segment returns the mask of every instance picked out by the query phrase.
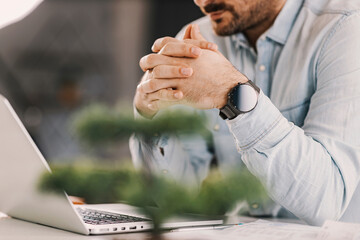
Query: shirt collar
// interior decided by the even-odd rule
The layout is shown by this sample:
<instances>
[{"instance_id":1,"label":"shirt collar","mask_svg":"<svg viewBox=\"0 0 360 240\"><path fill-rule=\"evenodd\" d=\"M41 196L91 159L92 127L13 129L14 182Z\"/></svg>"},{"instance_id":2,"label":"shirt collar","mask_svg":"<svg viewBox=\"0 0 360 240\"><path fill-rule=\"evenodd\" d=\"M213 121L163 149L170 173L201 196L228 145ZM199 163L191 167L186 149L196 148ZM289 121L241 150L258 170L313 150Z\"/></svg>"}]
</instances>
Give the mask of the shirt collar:
<instances>
[{"instance_id":1,"label":"shirt collar","mask_svg":"<svg viewBox=\"0 0 360 240\"><path fill-rule=\"evenodd\" d=\"M287 1L283 8L276 19L273 25L267 32L262 35L266 36L276 42L281 44L285 44L291 31L299 12L303 5L304 0L287 0ZM251 48L246 38L243 33L237 33L239 34L232 35L231 38L236 48L242 47L245 48Z\"/></svg>"},{"instance_id":2,"label":"shirt collar","mask_svg":"<svg viewBox=\"0 0 360 240\"><path fill-rule=\"evenodd\" d=\"M243 33L239 33L231 36L231 40L232 40L234 44L236 49L240 48L238 47L249 48L250 46L246 38Z\"/></svg>"},{"instance_id":3,"label":"shirt collar","mask_svg":"<svg viewBox=\"0 0 360 240\"><path fill-rule=\"evenodd\" d=\"M303 5L304 1L305 0L287 0L287 1L285 5L279 14L274 23L272 27L268 30L267 35L272 40L281 44L285 44L292 29L298 15Z\"/></svg>"}]
</instances>

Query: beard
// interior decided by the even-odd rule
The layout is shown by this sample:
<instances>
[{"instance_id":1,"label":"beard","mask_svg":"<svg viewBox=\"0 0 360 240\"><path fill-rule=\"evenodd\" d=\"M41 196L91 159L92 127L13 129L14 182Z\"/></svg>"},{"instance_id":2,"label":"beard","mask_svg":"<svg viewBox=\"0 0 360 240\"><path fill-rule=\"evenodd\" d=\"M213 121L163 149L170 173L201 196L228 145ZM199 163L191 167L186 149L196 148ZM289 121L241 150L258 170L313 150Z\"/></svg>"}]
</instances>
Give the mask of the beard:
<instances>
[{"instance_id":1,"label":"beard","mask_svg":"<svg viewBox=\"0 0 360 240\"><path fill-rule=\"evenodd\" d=\"M227 36L241 32L247 29L243 25L238 14L234 14L233 12L232 16L232 20L227 23L226 24L224 19L219 19L215 21L213 21L213 28L216 34L220 36Z\"/></svg>"},{"instance_id":2,"label":"beard","mask_svg":"<svg viewBox=\"0 0 360 240\"><path fill-rule=\"evenodd\" d=\"M219 11L224 11L223 17L212 22L213 28L216 34L220 36L226 36L239 33L256 26L266 20L266 14L264 14L264 7L262 3L250 9L244 10L242 14L237 11L234 6L223 3L211 3L204 7L204 12L209 13Z\"/></svg>"}]
</instances>

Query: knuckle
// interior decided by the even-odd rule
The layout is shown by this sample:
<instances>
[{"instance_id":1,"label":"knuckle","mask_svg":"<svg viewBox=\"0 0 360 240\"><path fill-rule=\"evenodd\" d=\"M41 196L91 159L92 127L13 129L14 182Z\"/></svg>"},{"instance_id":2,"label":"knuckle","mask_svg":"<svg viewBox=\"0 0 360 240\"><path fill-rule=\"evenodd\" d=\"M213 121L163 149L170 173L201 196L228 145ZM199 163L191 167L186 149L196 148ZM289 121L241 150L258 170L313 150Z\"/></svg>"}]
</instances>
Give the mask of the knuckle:
<instances>
[{"instance_id":1,"label":"knuckle","mask_svg":"<svg viewBox=\"0 0 360 240\"><path fill-rule=\"evenodd\" d=\"M174 95L174 90L171 90L167 91L167 98L171 100L175 100L176 99Z\"/></svg>"},{"instance_id":2,"label":"knuckle","mask_svg":"<svg viewBox=\"0 0 360 240\"><path fill-rule=\"evenodd\" d=\"M208 42L206 41L201 41L200 44L199 44L202 49L204 49L208 48Z\"/></svg>"},{"instance_id":3,"label":"knuckle","mask_svg":"<svg viewBox=\"0 0 360 240\"><path fill-rule=\"evenodd\" d=\"M159 77L161 73L161 71L160 66L156 66L158 67L154 67L152 71L152 77L155 78Z\"/></svg>"},{"instance_id":4,"label":"knuckle","mask_svg":"<svg viewBox=\"0 0 360 240\"><path fill-rule=\"evenodd\" d=\"M139 66L144 70L144 63L146 59L146 56L145 56L141 58L139 62Z\"/></svg>"},{"instance_id":5,"label":"knuckle","mask_svg":"<svg viewBox=\"0 0 360 240\"><path fill-rule=\"evenodd\" d=\"M148 83L148 88L150 91L154 91L155 90L157 85L155 81L153 80L149 80Z\"/></svg>"},{"instance_id":6,"label":"knuckle","mask_svg":"<svg viewBox=\"0 0 360 240\"><path fill-rule=\"evenodd\" d=\"M163 48L164 52L171 52L176 48L177 44L177 43L172 42L168 42Z\"/></svg>"},{"instance_id":7,"label":"knuckle","mask_svg":"<svg viewBox=\"0 0 360 240\"><path fill-rule=\"evenodd\" d=\"M178 76L181 75L181 68L183 67L173 67L172 66L171 71L174 76Z\"/></svg>"},{"instance_id":8,"label":"knuckle","mask_svg":"<svg viewBox=\"0 0 360 240\"><path fill-rule=\"evenodd\" d=\"M170 37L163 37L160 42L161 46L164 46L170 42L172 38Z\"/></svg>"},{"instance_id":9,"label":"knuckle","mask_svg":"<svg viewBox=\"0 0 360 240\"><path fill-rule=\"evenodd\" d=\"M171 44L169 43L167 43L162 47L161 52L162 54L166 54L169 50L171 48Z\"/></svg>"},{"instance_id":10,"label":"knuckle","mask_svg":"<svg viewBox=\"0 0 360 240\"><path fill-rule=\"evenodd\" d=\"M155 60L155 55L157 54L151 54L147 55L141 58L139 63L141 68L142 68L143 71L145 71L149 69Z\"/></svg>"},{"instance_id":11,"label":"knuckle","mask_svg":"<svg viewBox=\"0 0 360 240\"><path fill-rule=\"evenodd\" d=\"M186 47L186 51L189 56L192 57L195 55L197 56L198 55L194 53L194 50L201 48L199 45L200 44L195 43L197 44L188 44Z\"/></svg>"},{"instance_id":12,"label":"knuckle","mask_svg":"<svg viewBox=\"0 0 360 240\"><path fill-rule=\"evenodd\" d=\"M145 93L143 95L142 93L142 98L143 102L146 102L144 103L149 102L149 95Z\"/></svg>"},{"instance_id":13,"label":"knuckle","mask_svg":"<svg viewBox=\"0 0 360 240\"><path fill-rule=\"evenodd\" d=\"M181 44L180 50L184 53L191 53L191 49L190 51L192 45L188 44Z\"/></svg>"},{"instance_id":14,"label":"knuckle","mask_svg":"<svg viewBox=\"0 0 360 240\"><path fill-rule=\"evenodd\" d=\"M148 83L145 83L141 85L139 89L140 94L143 95L147 95L147 90L146 92L147 84Z\"/></svg>"},{"instance_id":15,"label":"knuckle","mask_svg":"<svg viewBox=\"0 0 360 240\"><path fill-rule=\"evenodd\" d=\"M146 80L152 79L153 77L153 69L149 70L147 70L146 73Z\"/></svg>"},{"instance_id":16,"label":"knuckle","mask_svg":"<svg viewBox=\"0 0 360 240\"><path fill-rule=\"evenodd\" d=\"M145 64L147 65L151 65L154 61L154 54L150 54L146 56L145 60Z\"/></svg>"},{"instance_id":17,"label":"knuckle","mask_svg":"<svg viewBox=\"0 0 360 240\"><path fill-rule=\"evenodd\" d=\"M154 42L153 46L156 47L160 46L159 45L160 43L161 45L161 43L163 39L164 38L157 38Z\"/></svg>"},{"instance_id":18,"label":"knuckle","mask_svg":"<svg viewBox=\"0 0 360 240\"><path fill-rule=\"evenodd\" d=\"M141 94L143 93L143 84L141 83L137 85L137 87L136 91Z\"/></svg>"},{"instance_id":19,"label":"knuckle","mask_svg":"<svg viewBox=\"0 0 360 240\"><path fill-rule=\"evenodd\" d=\"M173 99L173 93L172 95L173 90L166 90L165 93L164 92L166 98L169 99Z\"/></svg>"},{"instance_id":20,"label":"knuckle","mask_svg":"<svg viewBox=\"0 0 360 240\"><path fill-rule=\"evenodd\" d=\"M166 90L160 90L159 93L159 98L162 98L160 99L166 98Z\"/></svg>"}]
</instances>

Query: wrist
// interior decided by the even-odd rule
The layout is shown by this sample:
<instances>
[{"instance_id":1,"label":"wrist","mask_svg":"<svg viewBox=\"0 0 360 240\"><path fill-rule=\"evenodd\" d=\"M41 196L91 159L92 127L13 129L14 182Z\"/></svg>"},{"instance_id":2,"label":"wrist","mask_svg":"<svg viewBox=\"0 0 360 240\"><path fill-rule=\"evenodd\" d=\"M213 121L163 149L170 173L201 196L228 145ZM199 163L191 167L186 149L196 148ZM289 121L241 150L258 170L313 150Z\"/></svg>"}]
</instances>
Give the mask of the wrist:
<instances>
[{"instance_id":1,"label":"wrist","mask_svg":"<svg viewBox=\"0 0 360 240\"><path fill-rule=\"evenodd\" d=\"M218 103L217 102L216 108L219 109L223 108L227 103L228 99L228 95L232 90L234 88L240 83L246 83L248 80L245 76L238 72L239 74L238 76L231 78L227 82L224 86L223 91L221 91Z\"/></svg>"},{"instance_id":2,"label":"wrist","mask_svg":"<svg viewBox=\"0 0 360 240\"><path fill-rule=\"evenodd\" d=\"M228 95L227 103L220 109L219 114L224 120L231 120L237 117L238 115L250 112L256 107L258 101L258 97L260 90L252 81L248 80L247 82L243 83L239 82L238 85L231 90Z\"/></svg>"}]
</instances>

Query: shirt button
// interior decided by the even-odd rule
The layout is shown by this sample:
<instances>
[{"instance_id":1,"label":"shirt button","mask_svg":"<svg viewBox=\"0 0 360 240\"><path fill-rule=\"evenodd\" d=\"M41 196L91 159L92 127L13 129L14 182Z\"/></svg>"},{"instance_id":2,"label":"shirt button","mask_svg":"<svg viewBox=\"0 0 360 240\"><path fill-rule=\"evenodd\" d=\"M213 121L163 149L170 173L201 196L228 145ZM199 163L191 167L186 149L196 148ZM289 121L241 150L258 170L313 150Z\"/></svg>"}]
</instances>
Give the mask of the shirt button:
<instances>
[{"instance_id":1,"label":"shirt button","mask_svg":"<svg viewBox=\"0 0 360 240\"><path fill-rule=\"evenodd\" d=\"M220 127L219 124L216 124L213 129L215 130L213 131L219 131Z\"/></svg>"},{"instance_id":2,"label":"shirt button","mask_svg":"<svg viewBox=\"0 0 360 240\"><path fill-rule=\"evenodd\" d=\"M259 70L262 72L264 72L266 69L265 65L260 65Z\"/></svg>"}]
</instances>

